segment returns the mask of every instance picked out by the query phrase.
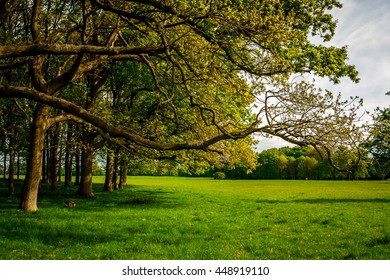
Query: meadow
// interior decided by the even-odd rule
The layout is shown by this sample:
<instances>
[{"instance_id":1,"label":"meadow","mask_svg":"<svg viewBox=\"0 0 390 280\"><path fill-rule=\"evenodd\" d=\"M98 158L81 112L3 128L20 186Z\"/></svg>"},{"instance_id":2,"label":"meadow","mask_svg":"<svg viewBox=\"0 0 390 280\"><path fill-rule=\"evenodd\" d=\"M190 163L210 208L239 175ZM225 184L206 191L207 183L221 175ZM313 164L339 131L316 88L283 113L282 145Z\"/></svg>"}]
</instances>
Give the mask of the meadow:
<instances>
[{"instance_id":1,"label":"meadow","mask_svg":"<svg viewBox=\"0 0 390 280\"><path fill-rule=\"evenodd\" d=\"M56 259L60 260L75 259L120 259L197 260L240 259L250 260L259 259L301 260L322 259L340 260L345 259L390 259L390 181L316 181L214 180L210 178L146 177L128 177L128 185L125 189L108 193L102 192L104 177L95 177L94 198L82 198L74 196L77 187L62 188L53 193L44 184L38 203L39 211L35 213L24 213L17 210L19 198L7 198L6 181L0 181L0 259ZM77 202L77 207L64 207L64 203L70 200Z\"/></svg>"}]
</instances>

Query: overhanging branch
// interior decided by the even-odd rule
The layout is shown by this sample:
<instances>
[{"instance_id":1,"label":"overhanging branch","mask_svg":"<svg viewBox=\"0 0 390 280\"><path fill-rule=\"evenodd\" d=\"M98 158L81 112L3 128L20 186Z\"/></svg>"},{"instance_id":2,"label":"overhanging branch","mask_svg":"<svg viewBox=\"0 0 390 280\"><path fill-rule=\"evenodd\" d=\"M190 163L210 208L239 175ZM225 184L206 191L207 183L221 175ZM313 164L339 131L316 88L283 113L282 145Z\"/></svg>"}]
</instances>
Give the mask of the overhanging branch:
<instances>
[{"instance_id":1,"label":"overhanging branch","mask_svg":"<svg viewBox=\"0 0 390 280\"><path fill-rule=\"evenodd\" d=\"M243 138L259 130L255 128L250 128L244 131L237 132L233 132L228 135L224 134L212 137L209 140L192 143L188 143L184 142L180 143L164 143L151 140L128 129L113 125L110 124L101 118L92 114L86 110L73 103L61 98L50 96L33 89L24 87L4 86L0 86L0 98L26 98L56 108L81 119L85 122L94 126L104 133L108 134L112 137L122 138L133 143L149 148L159 150L187 150L194 149L208 151L217 151L210 146L222 140Z\"/></svg>"},{"instance_id":2,"label":"overhanging branch","mask_svg":"<svg viewBox=\"0 0 390 280\"><path fill-rule=\"evenodd\" d=\"M145 47L111 47L101 46L83 45L61 44L31 44L33 45L15 46L0 46L0 59L20 57L24 57L42 55L65 55L86 54L109 55L120 55L133 54L131 55L150 54L148 55L164 53L165 51L164 47L159 46Z\"/></svg>"}]
</instances>

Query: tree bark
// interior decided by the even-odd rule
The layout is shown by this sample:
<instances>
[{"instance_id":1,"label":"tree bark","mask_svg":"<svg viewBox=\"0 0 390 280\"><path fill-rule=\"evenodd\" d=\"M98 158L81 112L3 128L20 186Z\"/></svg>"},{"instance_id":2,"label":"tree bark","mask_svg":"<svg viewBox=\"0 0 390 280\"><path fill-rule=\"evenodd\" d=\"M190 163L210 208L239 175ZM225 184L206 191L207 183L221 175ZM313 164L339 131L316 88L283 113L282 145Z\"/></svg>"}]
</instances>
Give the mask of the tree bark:
<instances>
[{"instance_id":1,"label":"tree bark","mask_svg":"<svg viewBox=\"0 0 390 280\"><path fill-rule=\"evenodd\" d=\"M51 142L50 153L50 166L51 170L50 174L51 180L50 178L51 184L51 190L55 190L54 191L58 189L58 180L59 168L58 151L59 139L60 127L61 126L57 125L56 126L52 132Z\"/></svg>"},{"instance_id":2,"label":"tree bark","mask_svg":"<svg viewBox=\"0 0 390 280\"><path fill-rule=\"evenodd\" d=\"M7 169L7 152L4 152L4 156L3 165L4 169L3 167L3 179L6 179Z\"/></svg>"},{"instance_id":3,"label":"tree bark","mask_svg":"<svg viewBox=\"0 0 390 280\"><path fill-rule=\"evenodd\" d=\"M86 146L82 151L81 158L81 171L80 182L78 190L76 194L82 196L91 197L93 196L92 185L92 177L93 155L93 149L89 144L87 148Z\"/></svg>"},{"instance_id":4,"label":"tree bark","mask_svg":"<svg viewBox=\"0 0 390 280\"><path fill-rule=\"evenodd\" d=\"M60 44L31 44L33 45L11 46L0 46L0 59L20 57L24 57L36 55L48 55L52 54L56 55L77 54L83 54L88 53L92 54L113 56L124 55L131 55L127 57L138 60L139 60L138 55L145 54L157 54L164 53L165 51L164 47L140 47L136 46L130 47L112 47L102 46L82 45Z\"/></svg>"},{"instance_id":5,"label":"tree bark","mask_svg":"<svg viewBox=\"0 0 390 280\"><path fill-rule=\"evenodd\" d=\"M69 150L67 148L65 155L65 159L64 166L65 172L64 176L65 178L64 183L64 187L69 187L70 181L71 183L71 178L69 174L71 174L72 169L71 165L70 154Z\"/></svg>"},{"instance_id":6,"label":"tree bark","mask_svg":"<svg viewBox=\"0 0 390 280\"><path fill-rule=\"evenodd\" d=\"M64 166L65 170L65 179L64 186L67 188L72 180L72 160L70 143L73 135L73 126L71 122L68 122L67 129L66 145L65 158Z\"/></svg>"},{"instance_id":7,"label":"tree bark","mask_svg":"<svg viewBox=\"0 0 390 280\"><path fill-rule=\"evenodd\" d=\"M112 192L113 190L113 181L114 163L114 153L112 150L108 150L107 153L106 166L105 183L103 189L103 191Z\"/></svg>"},{"instance_id":8,"label":"tree bark","mask_svg":"<svg viewBox=\"0 0 390 280\"><path fill-rule=\"evenodd\" d=\"M48 137L49 136L45 135L45 141L43 150L42 161L42 182L47 183L48 181L48 149L46 148L48 145Z\"/></svg>"},{"instance_id":9,"label":"tree bark","mask_svg":"<svg viewBox=\"0 0 390 280\"><path fill-rule=\"evenodd\" d=\"M114 190L118 190L119 189L118 178L118 167L119 169L118 163L119 155L119 151L120 150L116 149L113 155L114 155L113 162L113 169L112 178L113 188Z\"/></svg>"},{"instance_id":10,"label":"tree bark","mask_svg":"<svg viewBox=\"0 0 390 280\"><path fill-rule=\"evenodd\" d=\"M9 182L9 186L8 195L10 196L14 196L15 192L14 191L14 179L15 161L15 153L16 155L15 142L14 135L11 135L10 140L10 152L9 167L9 179L8 177Z\"/></svg>"},{"instance_id":11,"label":"tree bark","mask_svg":"<svg viewBox=\"0 0 390 280\"><path fill-rule=\"evenodd\" d=\"M80 182L78 190L76 194L82 196L91 197L93 196L92 183L92 175L93 167L94 151L93 142L95 135L85 130L83 134L83 139L84 147L82 148L81 159L81 175Z\"/></svg>"},{"instance_id":12,"label":"tree bark","mask_svg":"<svg viewBox=\"0 0 390 280\"><path fill-rule=\"evenodd\" d=\"M80 184L80 150L78 146L77 149L75 156L75 185L79 186Z\"/></svg>"},{"instance_id":13,"label":"tree bark","mask_svg":"<svg viewBox=\"0 0 390 280\"><path fill-rule=\"evenodd\" d=\"M120 176L119 185L119 189L123 189L127 184L127 167L125 163L123 162L121 162L120 169Z\"/></svg>"},{"instance_id":14,"label":"tree bark","mask_svg":"<svg viewBox=\"0 0 390 280\"><path fill-rule=\"evenodd\" d=\"M73 164L73 156L74 155L70 154L69 165L68 180L69 183L73 182L72 181Z\"/></svg>"},{"instance_id":15,"label":"tree bark","mask_svg":"<svg viewBox=\"0 0 390 280\"><path fill-rule=\"evenodd\" d=\"M37 106L34 113L33 123L31 127L30 136L29 154L27 162L27 172L25 180L21 199L19 208L26 212L34 212L38 210L37 202L38 194L42 172L43 151L44 147L45 138L45 134L47 127L47 123L46 116L50 109L48 106L42 105L44 106L38 105Z\"/></svg>"},{"instance_id":16,"label":"tree bark","mask_svg":"<svg viewBox=\"0 0 390 280\"><path fill-rule=\"evenodd\" d=\"M18 152L17 155L17 178L19 181L20 177L20 152Z\"/></svg>"}]
</instances>

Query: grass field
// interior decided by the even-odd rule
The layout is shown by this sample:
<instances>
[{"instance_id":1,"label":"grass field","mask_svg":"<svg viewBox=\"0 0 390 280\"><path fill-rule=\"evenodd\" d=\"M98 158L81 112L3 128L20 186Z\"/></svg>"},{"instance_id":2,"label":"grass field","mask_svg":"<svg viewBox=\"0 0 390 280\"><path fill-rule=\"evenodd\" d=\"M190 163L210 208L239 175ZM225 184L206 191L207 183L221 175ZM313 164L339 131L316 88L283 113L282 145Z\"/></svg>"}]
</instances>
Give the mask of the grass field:
<instances>
[{"instance_id":1,"label":"grass field","mask_svg":"<svg viewBox=\"0 0 390 280\"><path fill-rule=\"evenodd\" d=\"M221 181L205 178L145 177L128 177L129 185L123 190L107 193L101 193L103 178L96 177L95 182L95 196L89 199L73 197L76 187L51 192L44 187L39 199L39 212L28 215L16 210L20 198L8 198L4 180L0 185L0 259L210 259L386 259L390 259L390 181L368 182L362 181ZM77 206L69 209L62 205L68 200L76 201Z\"/></svg>"}]
</instances>

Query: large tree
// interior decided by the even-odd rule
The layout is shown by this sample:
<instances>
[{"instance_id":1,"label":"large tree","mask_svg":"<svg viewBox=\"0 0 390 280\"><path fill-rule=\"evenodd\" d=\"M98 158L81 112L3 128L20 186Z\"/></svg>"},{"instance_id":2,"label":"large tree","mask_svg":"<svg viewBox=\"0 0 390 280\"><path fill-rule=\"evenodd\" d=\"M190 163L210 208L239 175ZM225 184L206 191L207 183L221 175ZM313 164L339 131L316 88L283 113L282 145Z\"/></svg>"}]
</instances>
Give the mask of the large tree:
<instances>
[{"instance_id":1,"label":"large tree","mask_svg":"<svg viewBox=\"0 0 390 280\"><path fill-rule=\"evenodd\" d=\"M29 1L25 0L9 1L1 1L2 11L0 18L0 70L26 68L31 79L25 83L18 81L2 82L0 86L0 98L27 98L37 102L32 123L28 167L21 207L25 211L37 211L37 191L41 174L42 152L45 133L49 127L61 121L72 119L83 123L103 136L135 154L157 158L189 157L185 150L198 150L194 157L211 158L206 152L214 152L214 160L226 161L235 159L235 155L240 156L231 140L242 139L255 132L278 136L293 143L313 146L331 156L333 149L341 142L350 146L356 146L357 129L354 123L357 107L350 107L339 98L334 98L329 92L323 93L306 81L292 82L293 76L309 73L315 76L326 77L335 82L345 75L357 82L357 73L354 67L346 63L347 57L346 47L328 47L312 44L310 36L318 36L327 42L334 34L336 24L328 11L342 5L336 0L256 1L241 0L155 1L127 1L85 0L79 1L39 0ZM126 69L135 76L133 81L144 81L142 86L136 85L128 97L129 115L122 111L123 119L112 118L109 111L104 110L104 101L109 97L103 86L99 92L103 107L84 107L89 98L87 90L80 90L77 94L67 95L67 89L86 85L90 76L107 69L109 74L115 65Z\"/></svg>"},{"instance_id":2,"label":"large tree","mask_svg":"<svg viewBox=\"0 0 390 280\"><path fill-rule=\"evenodd\" d=\"M377 176L383 179L389 176L390 172L390 106L386 108L377 108L377 109L373 117L373 123L371 127L370 134L368 141L363 145L369 152L373 158L375 169ZM390 92L386 94L390 96Z\"/></svg>"}]
</instances>

